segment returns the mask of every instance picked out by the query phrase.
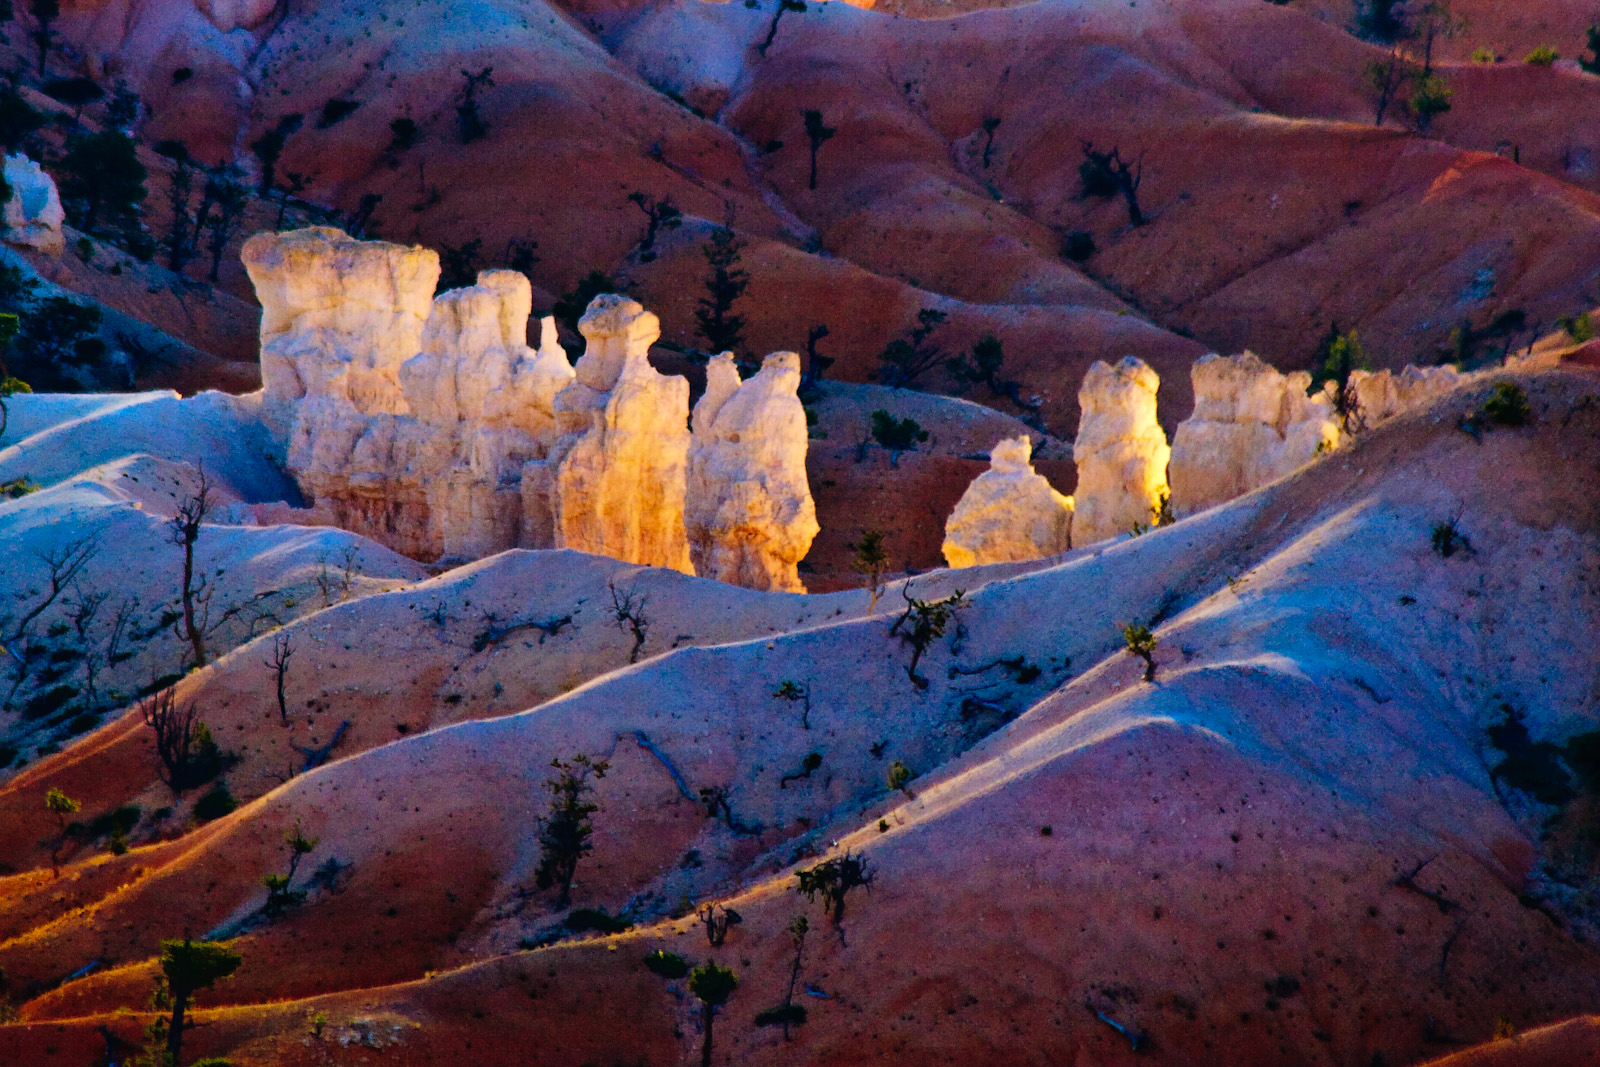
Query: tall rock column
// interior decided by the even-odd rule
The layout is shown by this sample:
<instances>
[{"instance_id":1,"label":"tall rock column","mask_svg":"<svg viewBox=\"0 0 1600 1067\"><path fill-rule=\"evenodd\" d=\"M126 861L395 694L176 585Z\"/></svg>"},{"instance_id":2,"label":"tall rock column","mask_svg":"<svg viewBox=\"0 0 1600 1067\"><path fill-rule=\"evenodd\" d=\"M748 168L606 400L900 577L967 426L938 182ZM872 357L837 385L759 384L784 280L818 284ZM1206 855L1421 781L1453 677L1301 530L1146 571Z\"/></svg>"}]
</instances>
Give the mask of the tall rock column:
<instances>
[{"instance_id":1,"label":"tall rock column","mask_svg":"<svg viewBox=\"0 0 1600 1067\"><path fill-rule=\"evenodd\" d=\"M1071 549L1075 498L1058 493L1031 465L1031 440L1026 436L1000 441L990 453L991 467L972 481L947 521L942 552L949 566L960 568L992 563L1036 560Z\"/></svg>"},{"instance_id":2,"label":"tall rock column","mask_svg":"<svg viewBox=\"0 0 1600 1067\"><path fill-rule=\"evenodd\" d=\"M1191 366L1195 405L1193 414L1178 426L1173 442L1169 472L1172 512L1178 517L1196 513L1270 483L1309 463L1319 452L1338 448L1342 436L1332 403L1324 392L1309 397L1310 375L1303 371L1284 375L1248 352L1236 357L1206 356Z\"/></svg>"},{"instance_id":3,"label":"tall rock column","mask_svg":"<svg viewBox=\"0 0 1600 1067\"><path fill-rule=\"evenodd\" d=\"M796 394L800 383L799 356L791 351L768 355L760 371L742 384L729 352L713 358L708 366L706 391L694 409L692 442L689 448L685 523L694 570L698 575L754 589L805 593L796 569L819 530L805 468L808 436L804 410Z\"/></svg>"},{"instance_id":4,"label":"tall rock column","mask_svg":"<svg viewBox=\"0 0 1600 1067\"><path fill-rule=\"evenodd\" d=\"M1167 490L1166 470L1171 450L1156 417L1159 378L1155 371L1137 357L1127 356L1115 366L1097 360L1090 368L1079 391L1080 425L1074 448L1078 477L1073 525L1073 541L1082 546L1129 532L1135 524L1149 525L1154 521Z\"/></svg>"},{"instance_id":5,"label":"tall rock column","mask_svg":"<svg viewBox=\"0 0 1600 1067\"><path fill-rule=\"evenodd\" d=\"M525 510L538 510L539 501L527 502L529 495L545 498L555 546L578 549L627 561L693 573L683 523L689 431L688 382L681 377L660 375L648 362L648 349L661 333L657 317L626 297L608 294L594 299L578 324L587 348L575 367L575 379L554 398L555 420L561 433L543 467L524 468Z\"/></svg>"}]
</instances>

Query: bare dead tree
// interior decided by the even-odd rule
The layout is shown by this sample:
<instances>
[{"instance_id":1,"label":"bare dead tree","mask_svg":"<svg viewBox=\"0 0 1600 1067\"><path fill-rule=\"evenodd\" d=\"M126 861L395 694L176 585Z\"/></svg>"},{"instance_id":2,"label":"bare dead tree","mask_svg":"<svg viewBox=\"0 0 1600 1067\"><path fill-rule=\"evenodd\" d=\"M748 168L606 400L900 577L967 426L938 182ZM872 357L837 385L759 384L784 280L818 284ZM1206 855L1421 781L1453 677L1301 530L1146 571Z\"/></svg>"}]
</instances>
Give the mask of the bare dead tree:
<instances>
[{"instance_id":1,"label":"bare dead tree","mask_svg":"<svg viewBox=\"0 0 1600 1067\"><path fill-rule=\"evenodd\" d=\"M201 668L209 662L208 641L230 623L242 617L248 620L248 633L254 635L263 626L276 625L280 620L265 602L279 591L260 593L252 600L225 606L214 604L216 589L211 576L195 563L195 547L207 518L215 505L210 485L202 465L199 471L198 490L181 501L174 516L168 521L169 541L183 550L182 582L180 592L182 612L173 625L174 633L190 647L184 661L184 667Z\"/></svg>"},{"instance_id":2,"label":"bare dead tree","mask_svg":"<svg viewBox=\"0 0 1600 1067\"><path fill-rule=\"evenodd\" d=\"M27 679L29 654L25 646L27 637L34 622L53 605L57 603L68 588L75 586L80 572L98 553L98 534L90 534L32 555L45 565L47 587L41 600L22 616L0 642L0 650L13 661L12 683L0 710L9 710L18 691Z\"/></svg>"},{"instance_id":3,"label":"bare dead tree","mask_svg":"<svg viewBox=\"0 0 1600 1067\"><path fill-rule=\"evenodd\" d=\"M74 599L69 609L69 615L76 633L80 641L88 641L88 632L105 601L109 598L109 594L104 592L85 594L79 585L74 584Z\"/></svg>"},{"instance_id":4,"label":"bare dead tree","mask_svg":"<svg viewBox=\"0 0 1600 1067\"><path fill-rule=\"evenodd\" d=\"M316 580L324 607L330 607L335 602L334 595L338 594L337 602L341 603L348 599L352 591L358 553L356 546L347 544L340 552L341 560L337 574L330 569L330 560L325 552L317 557L318 569Z\"/></svg>"},{"instance_id":5,"label":"bare dead tree","mask_svg":"<svg viewBox=\"0 0 1600 1067\"><path fill-rule=\"evenodd\" d=\"M139 601L138 596L126 596L120 602L108 635L106 647L106 658L109 665L114 666L121 660L121 643L138 611Z\"/></svg>"},{"instance_id":6,"label":"bare dead tree","mask_svg":"<svg viewBox=\"0 0 1600 1067\"><path fill-rule=\"evenodd\" d=\"M174 688L170 686L155 692L140 707L143 723L154 731L157 755L165 771L164 780L177 796L208 779L218 759L209 730L200 719L198 704L192 700L182 704L177 701Z\"/></svg>"},{"instance_id":7,"label":"bare dead tree","mask_svg":"<svg viewBox=\"0 0 1600 1067\"><path fill-rule=\"evenodd\" d=\"M359 553L358 547L354 544L347 544L341 551L341 565L339 583L340 601L343 602L349 599L353 591Z\"/></svg>"},{"instance_id":8,"label":"bare dead tree","mask_svg":"<svg viewBox=\"0 0 1600 1067\"><path fill-rule=\"evenodd\" d=\"M169 522L170 540L183 550L183 567L181 597L183 611L181 635L189 642L194 668L204 667L208 660L204 631L200 619L201 611L209 608L211 588L207 576L195 574L194 547L199 537L202 526L212 506L209 483L202 466L199 471L199 489L183 500Z\"/></svg>"},{"instance_id":9,"label":"bare dead tree","mask_svg":"<svg viewBox=\"0 0 1600 1067\"><path fill-rule=\"evenodd\" d=\"M1088 195L1121 194L1127 207L1130 225L1137 227L1143 225L1146 220L1138 202L1137 191L1142 181L1142 157L1130 163L1121 157L1120 148L1116 146L1109 152L1097 151L1091 141L1082 141L1081 146L1085 159L1079 170Z\"/></svg>"},{"instance_id":10,"label":"bare dead tree","mask_svg":"<svg viewBox=\"0 0 1600 1067\"><path fill-rule=\"evenodd\" d=\"M67 606L67 613L81 646L81 663L85 676L85 691L90 709L98 706L98 681L101 665L100 653L89 640L94 621L110 594L103 592L86 594L75 582L73 599Z\"/></svg>"},{"instance_id":11,"label":"bare dead tree","mask_svg":"<svg viewBox=\"0 0 1600 1067\"><path fill-rule=\"evenodd\" d=\"M647 639L649 621L645 610L648 603L647 598L631 590L623 594L612 580L608 585L613 603L615 617L619 628L625 633L631 632L635 642L629 657L629 664L635 663Z\"/></svg>"},{"instance_id":12,"label":"bare dead tree","mask_svg":"<svg viewBox=\"0 0 1600 1067\"><path fill-rule=\"evenodd\" d=\"M40 602L23 615L6 639L6 651L20 660L12 647L24 637L33 622L56 602L69 587L74 585L81 571L98 553L98 534L91 534L34 554L35 558L44 563L47 571L47 592Z\"/></svg>"},{"instance_id":13,"label":"bare dead tree","mask_svg":"<svg viewBox=\"0 0 1600 1067\"><path fill-rule=\"evenodd\" d=\"M289 726L287 707L285 685L288 666L294 650L291 634L286 633L275 635L272 660L265 664L275 671L277 701L282 725Z\"/></svg>"}]
</instances>

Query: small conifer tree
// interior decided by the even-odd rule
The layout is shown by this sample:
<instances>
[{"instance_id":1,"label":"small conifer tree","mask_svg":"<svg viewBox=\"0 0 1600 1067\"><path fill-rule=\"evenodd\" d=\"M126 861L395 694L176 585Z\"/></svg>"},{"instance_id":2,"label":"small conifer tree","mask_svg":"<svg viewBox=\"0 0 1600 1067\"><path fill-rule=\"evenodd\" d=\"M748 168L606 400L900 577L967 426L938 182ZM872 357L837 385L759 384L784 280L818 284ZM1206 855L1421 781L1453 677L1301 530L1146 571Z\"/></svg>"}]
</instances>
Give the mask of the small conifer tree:
<instances>
[{"instance_id":1,"label":"small conifer tree","mask_svg":"<svg viewBox=\"0 0 1600 1067\"><path fill-rule=\"evenodd\" d=\"M557 907L562 910L570 905L572 884L579 861L593 848L590 839L593 832L590 816L600 808L588 798L592 790L591 779L604 778L610 764L605 761L593 761L585 754L579 754L566 761L553 759L551 765L558 773L543 784L552 796L549 815L543 820L539 839L542 855L536 874L536 883L540 889L557 888Z\"/></svg>"},{"instance_id":2,"label":"small conifer tree","mask_svg":"<svg viewBox=\"0 0 1600 1067\"><path fill-rule=\"evenodd\" d=\"M749 285L750 275L740 267L743 243L731 228L725 226L714 229L709 242L702 250L710 271L704 285L707 295L699 299L695 316L699 333L705 340L710 352L739 351L744 343L745 318L732 310Z\"/></svg>"}]
</instances>

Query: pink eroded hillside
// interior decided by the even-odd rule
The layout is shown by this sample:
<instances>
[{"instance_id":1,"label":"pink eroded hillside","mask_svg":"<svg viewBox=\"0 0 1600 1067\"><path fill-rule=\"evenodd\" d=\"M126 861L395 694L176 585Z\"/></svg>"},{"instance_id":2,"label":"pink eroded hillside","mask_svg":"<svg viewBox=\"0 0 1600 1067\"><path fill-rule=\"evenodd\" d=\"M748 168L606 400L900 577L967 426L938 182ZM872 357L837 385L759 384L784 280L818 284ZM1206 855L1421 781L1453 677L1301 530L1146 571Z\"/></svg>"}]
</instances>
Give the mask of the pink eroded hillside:
<instances>
[{"instance_id":1,"label":"pink eroded hillside","mask_svg":"<svg viewBox=\"0 0 1600 1067\"><path fill-rule=\"evenodd\" d=\"M1594 729L1591 672L1550 668L1585 661L1594 639L1597 417L1590 372L1553 369L1525 377L1532 425L1474 437L1456 428L1482 398L1471 388L1379 428L1337 458L1185 523L1038 566L912 580L925 597L966 588L959 629L931 644L913 685L906 646L859 592L805 598L743 592L696 579L544 553L511 555L316 612L286 628L298 645L291 727L280 725L263 636L182 683L240 759L229 773L242 808L182 834L183 806L117 856L72 847L61 875L51 874L52 825L36 798L52 784L84 798L82 816L172 801L131 716L13 777L1 795L18 872L0 882L5 926L0 965L27 998L0 1038L4 1056L89 1055L110 1033L130 1040L159 939L179 929L235 938L246 964L208 995L188 1048L245 1063L310 1063L359 1045L400 1063L474 1062L674 1061L699 1047L683 987L641 965L655 947L734 967L741 981L718 1026L718 1062L856 1063L891 1055L1005 1061L1028 1052L1133 1062L1131 1034L1156 1062L1417 1061L1441 1050L1587 1011L1600 969L1576 931L1593 929L1588 905L1553 880L1586 846L1534 834L1536 809L1494 762L1502 707L1516 707L1535 737ZM580 866L573 904L630 917L626 932L560 941L562 914L531 890L541 792L551 760L582 751L611 761L595 788L594 851ZM283 865L283 832L298 824L325 874L292 913L264 922L260 877ZM850 853L866 858L873 884L848 896L841 924L794 892L796 868ZM784 997L793 950L784 928L796 914L810 917L801 973L808 1013L789 1041L752 1018ZM652 625L638 661L604 608L615 585L647 599ZM1119 646L1118 623L1157 618L1154 684ZM295 775L289 746L325 738L337 719L350 723L336 761ZM735 908L744 920L710 947L684 901ZM1472 548L1447 560L1429 547L1429 526L1454 512ZM805 684L806 707L771 696L786 679ZM895 761L912 775L900 793L884 787ZM1527 1045L1569 1040L1534 1030Z\"/></svg>"}]
</instances>

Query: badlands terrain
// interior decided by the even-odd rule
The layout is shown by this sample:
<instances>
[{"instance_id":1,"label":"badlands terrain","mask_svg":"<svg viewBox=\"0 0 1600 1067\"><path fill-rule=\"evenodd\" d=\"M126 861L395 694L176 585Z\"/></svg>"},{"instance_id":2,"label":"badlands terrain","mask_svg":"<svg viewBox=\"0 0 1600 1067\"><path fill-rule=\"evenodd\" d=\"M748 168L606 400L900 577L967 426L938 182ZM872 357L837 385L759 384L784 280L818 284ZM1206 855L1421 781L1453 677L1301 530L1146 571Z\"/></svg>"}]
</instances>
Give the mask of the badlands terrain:
<instances>
[{"instance_id":1,"label":"badlands terrain","mask_svg":"<svg viewBox=\"0 0 1600 1067\"><path fill-rule=\"evenodd\" d=\"M0 285L0 1065L115 1065L1220 1064L1586 1064L1600 1053L1600 487L1600 75L1594 12L1568 0L1373 3L1369 0L889 0L876 6L789 0L31 0L0 24L0 142L7 148Z\"/></svg>"}]
</instances>

